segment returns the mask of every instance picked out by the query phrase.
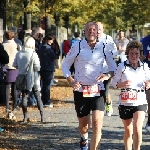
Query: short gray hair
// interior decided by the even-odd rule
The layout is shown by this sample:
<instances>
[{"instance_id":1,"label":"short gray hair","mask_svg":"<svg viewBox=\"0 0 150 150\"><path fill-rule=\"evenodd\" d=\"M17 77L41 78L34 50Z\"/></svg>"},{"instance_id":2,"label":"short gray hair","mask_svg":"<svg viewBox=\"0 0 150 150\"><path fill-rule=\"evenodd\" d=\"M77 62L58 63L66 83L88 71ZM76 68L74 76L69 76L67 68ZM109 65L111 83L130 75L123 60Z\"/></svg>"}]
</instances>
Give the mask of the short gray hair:
<instances>
[{"instance_id":1,"label":"short gray hair","mask_svg":"<svg viewBox=\"0 0 150 150\"><path fill-rule=\"evenodd\" d=\"M17 31L17 27L16 26L13 26L9 27L9 30L13 31L16 35Z\"/></svg>"},{"instance_id":2,"label":"short gray hair","mask_svg":"<svg viewBox=\"0 0 150 150\"><path fill-rule=\"evenodd\" d=\"M98 26L96 22L90 21L86 23L84 27L84 32L86 30L89 25L94 25L96 28L98 32Z\"/></svg>"}]
</instances>

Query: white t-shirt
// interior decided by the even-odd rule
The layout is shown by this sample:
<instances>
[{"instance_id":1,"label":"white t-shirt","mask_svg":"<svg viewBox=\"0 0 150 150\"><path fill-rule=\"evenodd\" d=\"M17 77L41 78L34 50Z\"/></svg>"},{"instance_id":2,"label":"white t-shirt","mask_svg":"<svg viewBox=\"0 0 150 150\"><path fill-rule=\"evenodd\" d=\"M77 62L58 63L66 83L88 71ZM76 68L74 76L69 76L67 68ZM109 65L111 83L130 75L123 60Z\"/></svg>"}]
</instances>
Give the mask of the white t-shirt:
<instances>
[{"instance_id":1,"label":"white t-shirt","mask_svg":"<svg viewBox=\"0 0 150 150\"><path fill-rule=\"evenodd\" d=\"M75 69L75 73L74 77L75 81L80 82L81 82L82 85L90 85L99 84L101 89L104 89L103 82L98 82L96 79L97 77L103 73L103 64L106 57L106 62L108 65L108 71L115 71L116 69L116 65L114 61L112 52L110 49L108 44L105 45L105 50L103 47L103 43L101 42L97 42L93 50L91 47L90 47L85 39L84 39L79 43L80 42L75 42L72 46L62 64L62 70L65 77L67 77L71 76L70 70L69 70L71 65L74 63ZM80 49L79 51L79 46L80 44Z\"/></svg>"},{"instance_id":2,"label":"white t-shirt","mask_svg":"<svg viewBox=\"0 0 150 150\"><path fill-rule=\"evenodd\" d=\"M112 37L103 33L101 36L100 38L99 36L99 42L101 42L105 44L106 45L107 43L107 45L111 51L114 57L115 56L118 54L118 53L116 45L113 40ZM108 70L108 66L105 60L104 59L103 68L103 73L108 73L109 71Z\"/></svg>"},{"instance_id":3,"label":"white t-shirt","mask_svg":"<svg viewBox=\"0 0 150 150\"><path fill-rule=\"evenodd\" d=\"M136 69L133 69L130 65L128 60L126 60L126 65L124 62L120 63L115 72L115 74L112 81L112 85L116 88L117 88L117 83L119 82L123 82L127 80L130 80L131 82L131 86L129 88L140 92L137 92L137 100L130 102L124 102L122 101L120 95L119 98L119 103L120 105L131 106L136 106L140 105L147 104L147 102L146 98L144 82L147 80L150 80L150 70L147 64L139 61L140 62L140 66ZM125 89L124 89L125 91L127 90ZM142 91L144 92L141 92Z\"/></svg>"}]
</instances>

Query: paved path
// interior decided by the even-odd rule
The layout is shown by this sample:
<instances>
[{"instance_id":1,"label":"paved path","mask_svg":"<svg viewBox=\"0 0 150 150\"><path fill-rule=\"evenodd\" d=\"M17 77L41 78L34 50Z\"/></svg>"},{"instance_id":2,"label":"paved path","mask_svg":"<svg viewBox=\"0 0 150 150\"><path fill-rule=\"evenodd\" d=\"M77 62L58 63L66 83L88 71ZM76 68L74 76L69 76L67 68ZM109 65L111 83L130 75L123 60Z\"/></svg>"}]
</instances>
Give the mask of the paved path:
<instances>
[{"instance_id":1,"label":"paved path","mask_svg":"<svg viewBox=\"0 0 150 150\"><path fill-rule=\"evenodd\" d=\"M14 137L12 138L1 136L0 137L1 141L0 146L0 148L4 147L6 148L5 150L13 149L13 150L17 149L18 150L79 150L79 134L77 129L78 125L78 123L74 109L73 101L71 100L65 100L64 102L69 104L67 106L58 108L45 109L45 112L47 116L47 122L46 124L42 124L39 122L33 122L29 123L29 127L25 128L18 132L10 134ZM104 119L104 125L103 127L101 145L100 149L103 150L124 150L123 139L122 141L123 131L123 126L118 114L117 106L118 98L119 91L117 90L112 89L110 90L113 101L113 105L114 111L113 115L110 117L105 116ZM142 150L150 150L150 135L146 133L146 132L143 127L143 143L141 149ZM32 114L29 112L32 119L36 118L40 121L39 112L35 110ZM91 131L90 129L89 136L90 138L91 136ZM20 112L20 116L22 117L22 113ZM147 119L147 116L144 125L144 127ZM15 146L13 146L14 144L15 142ZM14 148L9 148L12 147Z\"/></svg>"}]
</instances>

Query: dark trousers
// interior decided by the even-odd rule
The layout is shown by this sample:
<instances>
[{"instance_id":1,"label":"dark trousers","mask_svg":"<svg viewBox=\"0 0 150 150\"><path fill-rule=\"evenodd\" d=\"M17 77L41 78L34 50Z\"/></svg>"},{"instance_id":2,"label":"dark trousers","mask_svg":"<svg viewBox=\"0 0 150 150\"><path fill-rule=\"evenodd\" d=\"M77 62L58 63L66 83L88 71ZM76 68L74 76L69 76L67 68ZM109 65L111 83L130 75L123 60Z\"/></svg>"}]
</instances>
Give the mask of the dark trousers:
<instances>
[{"instance_id":1,"label":"dark trousers","mask_svg":"<svg viewBox=\"0 0 150 150\"><path fill-rule=\"evenodd\" d=\"M43 104L46 105L50 105L50 87L51 81L53 77L53 71L49 71L45 70L40 72L41 75L42 87L41 91Z\"/></svg>"},{"instance_id":2,"label":"dark trousers","mask_svg":"<svg viewBox=\"0 0 150 150\"><path fill-rule=\"evenodd\" d=\"M25 90L27 91L22 91L22 109L24 114L27 113L27 105L28 99L30 92L31 91ZM43 104L41 100L40 91L34 91L34 94L37 101L37 102L38 111L39 109L42 114L43 110Z\"/></svg>"},{"instance_id":3,"label":"dark trousers","mask_svg":"<svg viewBox=\"0 0 150 150\"><path fill-rule=\"evenodd\" d=\"M0 104L6 105L6 86L5 82L0 82Z\"/></svg>"},{"instance_id":4,"label":"dark trousers","mask_svg":"<svg viewBox=\"0 0 150 150\"><path fill-rule=\"evenodd\" d=\"M10 93L10 87L11 89L11 94L13 102L13 110L17 105L17 94L15 82L11 82L10 84L10 82L6 82L6 110L9 110L10 109L9 105Z\"/></svg>"}]
</instances>

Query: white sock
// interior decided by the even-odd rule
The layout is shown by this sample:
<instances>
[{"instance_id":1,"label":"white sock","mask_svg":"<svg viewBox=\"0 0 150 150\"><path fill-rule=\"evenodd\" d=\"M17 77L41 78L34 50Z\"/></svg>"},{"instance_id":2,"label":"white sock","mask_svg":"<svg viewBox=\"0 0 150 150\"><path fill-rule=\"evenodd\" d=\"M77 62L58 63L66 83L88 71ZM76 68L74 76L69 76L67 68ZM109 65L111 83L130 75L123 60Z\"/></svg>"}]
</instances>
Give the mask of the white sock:
<instances>
[{"instance_id":1,"label":"white sock","mask_svg":"<svg viewBox=\"0 0 150 150\"><path fill-rule=\"evenodd\" d=\"M80 136L84 139L88 139L88 132L83 135L85 136L82 135Z\"/></svg>"}]
</instances>

